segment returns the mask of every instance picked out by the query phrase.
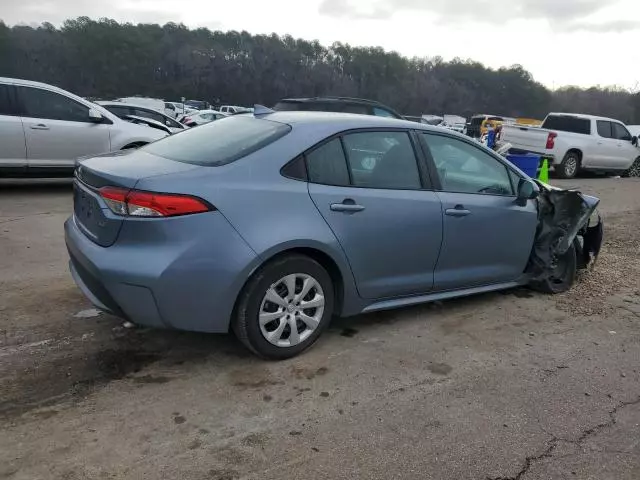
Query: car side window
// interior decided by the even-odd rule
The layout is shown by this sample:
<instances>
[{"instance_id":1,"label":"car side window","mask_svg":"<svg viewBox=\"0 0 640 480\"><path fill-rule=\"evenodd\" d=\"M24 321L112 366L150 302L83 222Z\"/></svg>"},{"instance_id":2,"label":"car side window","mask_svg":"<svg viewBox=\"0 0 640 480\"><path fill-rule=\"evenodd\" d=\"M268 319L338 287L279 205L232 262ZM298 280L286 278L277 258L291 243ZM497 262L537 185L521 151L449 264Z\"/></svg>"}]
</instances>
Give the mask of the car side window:
<instances>
[{"instance_id":1,"label":"car side window","mask_svg":"<svg viewBox=\"0 0 640 480\"><path fill-rule=\"evenodd\" d=\"M22 116L26 117L77 122L90 122L89 113L89 108L65 96L58 93L38 88L30 87L18 87L19 95L23 108Z\"/></svg>"},{"instance_id":2,"label":"car side window","mask_svg":"<svg viewBox=\"0 0 640 480\"><path fill-rule=\"evenodd\" d=\"M370 113L368 107L364 105L356 104L345 104L342 109L342 112L347 113L359 114L363 115L367 115Z\"/></svg>"},{"instance_id":3,"label":"car side window","mask_svg":"<svg viewBox=\"0 0 640 480\"><path fill-rule=\"evenodd\" d=\"M378 107L374 107L373 110L373 114L376 116L392 118L396 118L396 116L387 110Z\"/></svg>"},{"instance_id":4,"label":"car side window","mask_svg":"<svg viewBox=\"0 0 640 480\"><path fill-rule=\"evenodd\" d=\"M350 183L346 160L340 139L336 138L322 145L306 154L306 158L309 181L313 183L340 186L349 186Z\"/></svg>"},{"instance_id":5,"label":"car side window","mask_svg":"<svg viewBox=\"0 0 640 480\"><path fill-rule=\"evenodd\" d=\"M161 123L165 123L165 117L160 114L146 109L134 108L133 111L133 115L157 121Z\"/></svg>"},{"instance_id":6,"label":"car side window","mask_svg":"<svg viewBox=\"0 0 640 480\"><path fill-rule=\"evenodd\" d=\"M12 101L12 86L4 84L0 84L0 115L17 116L17 112L15 110L14 105Z\"/></svg>"},{"instance_id":7,"label":"car side window","mask_svg":"<svg viewBox=\"0 0 640 480\"><path fill-rule=\"evenodd\" d=\"M463 141L447 136L422 134L430 151L437 170L443 191L476 194L507 195L514 195L514 190L507 167L498 160L480 148Z\"/></svg>"},{"instance_id":8,"label":"car side window","mask_svg":"<svg viewBox=\"0 0 640 480\"><path fill-rule=\"evenodd\" d=\"M115 115L120 118L124 118L127 116L132 114L129 108L130 107L118 106L114 106L111 105L103 107L105 108L109 111Z\"/></svg>"},{"instance_id":9,"label":"car side window","mask_svg":"<svg viewBox=\"0 0 640 480\"><path fill-rule=\"evenodd\" d=\"M598 135L603 138L613 138L612 131L612 126L611 122L601 120L597 120L597 127Z\"/></svg>"},{"instance_id":10,"label":"car side window","mask_svg":"<svg viewBox=\"0 0 640 480\"><path fill-rule=\"evenodd\" d=\"M389 131L378 131L346 134L343 138L353 185L359 187L363 187L383 189L421 189L422 187L417 161L411 140L407 132Z\"/></svg>"},{"instance_id":11,"label":"car side window","mask_svg":"<svg viewBox=\"0 0 640 480\"><path fill-rule=\"evenodd\" d=\"M613 137L619 140L631 141L632 137L628 130L621 124L616 123L612 123L613 131Z\"/></svg>"}]
</instances>

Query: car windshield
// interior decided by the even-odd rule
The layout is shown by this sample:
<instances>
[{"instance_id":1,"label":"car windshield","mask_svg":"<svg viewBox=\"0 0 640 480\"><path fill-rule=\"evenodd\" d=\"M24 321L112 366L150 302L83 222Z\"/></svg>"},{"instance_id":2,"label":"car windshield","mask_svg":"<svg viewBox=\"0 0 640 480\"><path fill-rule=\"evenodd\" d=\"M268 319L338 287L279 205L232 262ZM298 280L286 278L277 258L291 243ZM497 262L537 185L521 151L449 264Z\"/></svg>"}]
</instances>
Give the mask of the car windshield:
<instances>
[{"instance_id":1,"label":"car windshield","mask_svg":"<svg viewBox=\"0 0 640 480\"><path fill-rule=\"evenodd\" d=\"M247 116L234 116L210 123L155 142L143 148L147 152L176 161L198 165L209 166L218 166L228 164L260 149L274 142L291 131L291 127L288 125Z\"/></svg>"}]
</instances>

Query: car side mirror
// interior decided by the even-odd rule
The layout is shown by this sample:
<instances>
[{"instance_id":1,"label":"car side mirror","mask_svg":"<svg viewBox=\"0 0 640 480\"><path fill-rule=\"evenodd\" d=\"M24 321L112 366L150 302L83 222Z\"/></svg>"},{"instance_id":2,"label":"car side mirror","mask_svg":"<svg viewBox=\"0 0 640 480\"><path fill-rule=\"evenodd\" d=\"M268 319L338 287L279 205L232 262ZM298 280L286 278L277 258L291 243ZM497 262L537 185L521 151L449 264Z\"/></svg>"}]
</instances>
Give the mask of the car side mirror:
<instances>
[{"instance_id":1,"label":"car side mirror","mask_svg":"<svg viewBox=\"0 0 640 480\"><path fill-rule=\"evenodd\" d=\"M632 145L634 146L638 146L638 136L633 136L631 140Z\"/></svg>"},{"instance_id":2,"label":"car side mirror","mask_svg":"<svg viewBox=\"0 0 640 480\"><path fill-rule=\"evenodd\" d=\"M517 201L518 205L523 206L527 204L527 200L534 199L538 197L540 190L537 184L533 180L521 178L518 185L517 194Z\"/></svg>"},{"instance_id":3,"label":"car side mirror","mask_svg":"<svg viewBox=\"0 0 640 480\"><path fill-rule=\"evenodd\" d=\"M95 109L91 108L88 113L90 121L96 123L102 123L104 119L103 115L98 111Z\"/></svg>"}]
</instances>

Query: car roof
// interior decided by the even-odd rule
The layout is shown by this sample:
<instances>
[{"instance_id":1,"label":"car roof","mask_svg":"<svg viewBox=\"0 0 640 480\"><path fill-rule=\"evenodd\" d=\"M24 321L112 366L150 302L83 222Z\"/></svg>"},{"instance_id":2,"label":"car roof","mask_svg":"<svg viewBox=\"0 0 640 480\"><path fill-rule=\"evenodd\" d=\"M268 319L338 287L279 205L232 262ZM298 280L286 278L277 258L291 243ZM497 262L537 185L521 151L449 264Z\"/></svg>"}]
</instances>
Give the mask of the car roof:
<instances>
[{"instance_id":1,"label":"car roof","mask_svg":"<svg viewBox=\"0 0 640 480\"><path fill-rule=\"evenodd\" d=\"M62 93L68 95L70 94L76 96L70 92L50 84L39 82L21 79L12 78L4 77L0 77L0 83L6 83L23 86L39 87Z\"/></svg>"},{"instance_id":2,"label":"car roof","mask_svg":"<svg viewBox=\"0 0 640 480\"><path fill-rule=\"evenodd\" d=\"M380 105L384 107L387 106L377 101L366 99L353 97L331 96L320 96L318 97L308 97L286 98L279 101L284 102L297 102L301 103L323 101L330 101L338 103L341 102L348 102L364 104L373 105Z\"/></svg>"},{"instance_id":3,"label":"car roof","mask_svg":"<svg viewBox=\"0 0 640 480\"><path fill-rule=\"evenodd\" d=\"M321 125L334 128L336 132L350 129L371 128L403 128L434 131L439 133L441 130L431 126L407 120L396 119L389 117L333 112L299 111L278 111L273 113L263 114L257 114L245 113L240 115L251 115L256 117L287 124L293 127L302 127L312 125Z\"/></svg>"},{"instance_id":4,"label":"car roof","mask_svg":"<svg viewBox=\"0 0 640 480\"><path fill-rule=\"evenodd\" d=\"M107 106L105 105L121 106L137 108L151 111L159 113L166 116L165 114L159 111L147 106L129 103L128 102L110 101L95 101L99 105Z\"/></svg>"},{"instance_id":5,"label":"car roof","mask_svg":"<svg viewBox=\"0 0 640 480\"><path fill-rule=\"evenodd\" d=\"M556 112L552 112L547 115L547 117L552 116L560 116L591 120L592 119L597 120L612 121L618 123L624 123L617 119L592 115L585 114L569 113Z\"/></svg>"}]
</instances>

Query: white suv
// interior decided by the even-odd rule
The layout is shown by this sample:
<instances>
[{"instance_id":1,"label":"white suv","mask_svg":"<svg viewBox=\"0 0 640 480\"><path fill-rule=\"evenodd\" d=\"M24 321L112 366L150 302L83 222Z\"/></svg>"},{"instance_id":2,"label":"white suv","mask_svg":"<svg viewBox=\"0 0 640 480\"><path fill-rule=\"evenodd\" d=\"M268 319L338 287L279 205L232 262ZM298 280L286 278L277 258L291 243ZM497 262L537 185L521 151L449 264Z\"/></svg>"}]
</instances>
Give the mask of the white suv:
<instances>
[{"instance_id":1,"label":"white suv","mask_svg":"<svg viewBox=\"0 0 640 480\"><path fill-rule=\"evenodd\" d=\"M134 124L119 118L102 107L54 86L30 81L0 77L0 176L48 176L71 175L77 159L81 157L138 147L167 136L167 132L146 125Z\"/></svg>"}]
</instances>

